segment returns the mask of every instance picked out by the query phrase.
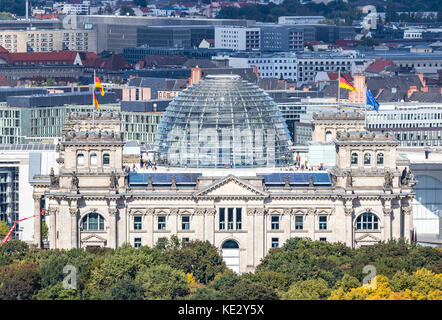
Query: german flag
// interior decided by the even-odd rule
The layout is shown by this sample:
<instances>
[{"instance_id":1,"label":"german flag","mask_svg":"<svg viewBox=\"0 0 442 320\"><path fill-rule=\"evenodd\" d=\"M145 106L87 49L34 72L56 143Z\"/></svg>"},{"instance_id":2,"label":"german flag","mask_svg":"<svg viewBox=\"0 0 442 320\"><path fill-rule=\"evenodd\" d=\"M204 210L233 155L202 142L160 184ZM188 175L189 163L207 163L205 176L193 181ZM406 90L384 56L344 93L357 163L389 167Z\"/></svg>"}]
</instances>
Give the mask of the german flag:
<instances>
[{"instance_id":1,"label":"german flag","mask_svg":"<svg viewBox=\"0 0 442 320\"><path fill-rule=\"evenodd\" d=\"M95 88L99 88L102 96L104 96L104 88L103 88L99 79L96 75L95 78Z\"/></svg>"},{"instance_id":2,"label":"german flag","mask_svg":"<svg viewBox=\"0 0 442 320\"><path fill-rule=\"evenodd\" d=\"M342 77L340 77L339 80L339 87L342 88L353 91L357 92L357 89L352 86L349 82Z\"/></svg>"},{"instance_id":3,"label":"german flag","mask_svg":"<svg viewBox=\"0 0 442 320\"><path fill-rule=\"evenodd\" d=\"M99 105L94 91L93 94L94 105L97 109L98 111L99 109Z\"/></svg>"}]
</instances>

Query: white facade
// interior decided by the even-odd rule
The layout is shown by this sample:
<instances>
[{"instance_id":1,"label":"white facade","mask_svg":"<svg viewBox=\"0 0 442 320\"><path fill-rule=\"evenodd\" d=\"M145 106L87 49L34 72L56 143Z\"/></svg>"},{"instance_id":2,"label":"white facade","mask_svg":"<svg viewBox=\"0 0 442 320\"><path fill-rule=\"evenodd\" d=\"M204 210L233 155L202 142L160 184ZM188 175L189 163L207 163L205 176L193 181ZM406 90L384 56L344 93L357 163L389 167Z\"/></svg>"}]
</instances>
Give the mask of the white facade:
<instances>
[{"instance_id":1,"label":"white facade","mask_svg":"<svg viewBox=\"0 0 442 320\"><path fill-rule=\"evenodd\" d=\"M215 27L215 43L214 47L217 49L247 50L258 49L260 48L260 28L231 27Z\"/></svg>"},{"instance_id":2,"label":"white facade","mask_svg":"<svg viewBox=\"0 0 442 320\"><path fill-rule=\"evenodd\" d=\"M34 215L33 194L33 188L30 183L33 179L33 175L38 174L48 175L53 167L55 173L58 173L58 163L56 163L56 154L54 145L38 144L40 145L5 145L0 147L0 155L1 167L16 167L19 173L18 186L19 193L18 196L18 215L17 220L29 217ZM34 222L32 218L19 223L17 231L20 240L30 243L34 242ZM10 224L15 221L9 221Z\"/></svg>"},{"instance_id":3,"label":"white facade","mask_svg":"<svg viewBox=\"0 0 442 320\"><path fill-rule=\"evenodd\" d=\"M339 70L350 73L354 68L355 63L364 63L367 59L355 56L352 52L347 54L329 53L303 53L299 54L291 53L283 53L271 55L263 55L255 57L249 57L247 61L249 67L256 66L261 78L278 78L289 79L297 82L297 86L301 86L302 84L315 82L315 79L318 72L335 73Z\"/></svg>"},{"instance_id":4,"label":"white facade","mask_svg":"<svg viewBox=\"0 0 442 320\"><path fill-rule=\"evenodd\" d=\"M50 248L82 248L98 246L116 248L125 243L153 246L161 238L175 235L183 239L208 241L217 247L230 268L240 272L252 272L272 247L281 246L292 237L307 237L313 240L342 242L353 248L402 237L409 241L412 228L412 179L400 180L400 174L409 163L396 160L396 142L391 134L359 132L338 133L336 140L336 166L329 172L311 172L275 171L270 168L252 169L241 171L232 170L169 168L159 172L125 174L122 167L123 139L118 129L121 124L119 115L102 113L100 119L95 119L95 127L91 128L91 117L86 113L72 113L66 122L63 140L58 147L60 168L58 175L50 177L42 175L34 183L34 210L39 213L41 197L45 197L48 207ZM41 221L35 218L35 244L41 244ZM354 165L350 160L356 152L360 160ZM368 165L362 161L370 153L372 161ZM375 161L382 152L382 162Z\"/></svg>"}]
</instances>

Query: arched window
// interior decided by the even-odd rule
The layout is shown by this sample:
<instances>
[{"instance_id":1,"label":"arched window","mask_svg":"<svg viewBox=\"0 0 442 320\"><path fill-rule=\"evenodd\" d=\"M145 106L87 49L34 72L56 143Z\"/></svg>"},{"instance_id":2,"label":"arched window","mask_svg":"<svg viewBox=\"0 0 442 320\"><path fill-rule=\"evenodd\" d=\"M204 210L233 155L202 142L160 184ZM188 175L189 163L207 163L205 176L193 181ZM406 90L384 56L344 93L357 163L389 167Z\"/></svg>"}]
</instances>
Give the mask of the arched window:
<instances>
[{"instance_id":1,"label":"arched window","mask_svg":"<svg viewBox=\"0 0 442 320\"><path fill-rule=\"evenodd\" d=\"M383 153L378 153L377 156L377 165L383 165L384 161L384 157Z\"/></svg>"},{"instance_id":2,"label":"arched window","mask_svg":"<svg viewBox=\"0 0 442 320\"><path fill-rule=\"evenodd\" d=\"M228 240L224 242L222 246L222 249L239 249L239 246L237 242L233 240Z\"/></svg>"},{"instance_id":3,"label":"arched window","mask_svg":"<svg viewBox=\"0 0 442 320\"><path fill-rule=\"evenodd\" d=\"M110 163L110 155L108 153L104 153L106 154L103 154L103 165L109 165Z\"/></svg>"},{"instance_id":4,"label":"arched window","mask_svg":"<svg viewBox=\"0 0 442 320\"><path fill-rule=\"evenodd\" d=\"M77 154L77 166L83 166L84 164L84 155L82 153L78 153L80 154Z\"/></svg>"},{"instance_id":5,"label":"arched window","mask_svg":"<svg viewBox=\"0 0 442 320\"><path fill-rule=\"evenodd\" d=\"M83 217L81 224L81 230L88 231L100 231L104 230L104 219L100 214L96 213L90 213Z\"/></svg>"},{"instance_id":6,"label":"arched window","mask_svg":"<svg viewBox=\"0 0 442 320\"><path fill-rule=\"evenodd\" d=\"M332 140L332 132L330 131L326 131L325 137L325 141L328 142Z\"/></svg>"},{"instance_id":7,"label":"arched window","mask_svg":"<svg viewBox=\"0 0 442 320\"><path fill-rule=\"evenodd\" d=\"M369 153L365 153L364 156L364 165L370 165L371 161L371 155Z\"/></svg>"},{"instance_id":8,"label":"arched window","mask_svg":"<svg viewBox=\"0 0 442 320\"><path fill-rule=\"evenodd\" d=\"M92 153L91 155L90 153L90 166L97 166L97 155L96 153Z\"/></svg>"},{"instance_id":9,"label":"arched window","mask_svg":"<svg viewBox=\"0 0 442 320\"><path fill-rule=\"evenodd\" d=\"M227 267L237 273L239 273L240 265L240 252L239 245L236 241L232 240L226 240L222 245L221 249L222 257Z\"/></svg>"},{"instance_id":10,"label":"arched window","mask_svg":"<svg viewBox=\"0 0 442 320\"><path fill-rule=\"evenodd\" d=\"M351 165L357 165L358 163L358 157L357 153L352 153L351 156Z\"/></svg>"},{"instance_id":11,"label":"arched window","mask_svg":"<svg viewBox=\"0 0 442 320\"><path fill-rule=\"evenodd\" d=\"M378 217L369 211L358 216L356 220L356 229L359 230L378 230Z\"/></svg>"}]
</instances>

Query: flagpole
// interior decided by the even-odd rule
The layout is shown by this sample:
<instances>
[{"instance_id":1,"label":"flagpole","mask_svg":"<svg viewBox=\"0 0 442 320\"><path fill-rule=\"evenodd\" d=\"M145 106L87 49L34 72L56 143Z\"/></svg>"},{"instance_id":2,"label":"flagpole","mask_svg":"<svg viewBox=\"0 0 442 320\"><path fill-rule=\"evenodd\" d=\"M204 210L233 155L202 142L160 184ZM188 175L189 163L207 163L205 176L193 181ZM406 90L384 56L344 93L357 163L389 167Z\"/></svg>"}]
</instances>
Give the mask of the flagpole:
<instances>
[{"instance_id":1,"label":"flagpole","mask_svg":"<svg viewBox=\"0 0 442 320\"><path fill-rule=\"evenodd\" d=\"M339 111L340 105L339 106L340 100L340 69L338 69L338 80L337 78L338 82L337 89L338 90L337 103L337 108Z\"/></svg>"},{"instance_id":2,"label":"flagpole","mask_svg":"<svg viewBox=\"0 0 442 320\"><path fill-rule=\"evenodd\" d=\"M368 131L368 127L367 112L367 94L366 92L365 99L365 130ZM367 88L366 89L367 91Z\"/></svg>"},{"instance_id":3,"label":"flagpole","mask_svg":"<svg viewBox=\"0 0 442 320\"><path fill-rule=\"evenodd\" d=\"M95 128L94 116L95 112L95 101L94 96L96 87L95 86L95 79L96 75L96 71L94 68L93 84L94 82L93 93L92 97L93 99L93 117L92 117L93 119L92 128L96 129Z\"/></svg>"}]
</instances>

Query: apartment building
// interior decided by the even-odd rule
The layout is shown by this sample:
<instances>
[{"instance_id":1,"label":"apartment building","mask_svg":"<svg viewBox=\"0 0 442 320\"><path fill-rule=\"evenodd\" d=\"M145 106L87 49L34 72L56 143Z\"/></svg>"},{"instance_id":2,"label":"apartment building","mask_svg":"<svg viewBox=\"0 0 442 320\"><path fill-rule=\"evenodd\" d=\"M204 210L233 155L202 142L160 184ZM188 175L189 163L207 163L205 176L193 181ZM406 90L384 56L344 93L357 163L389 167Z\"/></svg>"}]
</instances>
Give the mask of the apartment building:
<instances>
[{"instance_id":1,"label":"apartment building","mask_svg":"<svg viewBox=\"0 0 442 320\"><path fill-rule=\"evenodd\" d=\"M96 30L88 29L38 29L32 28L29 30L0 30L0 46L1 46L10 52L45 52L65 50L84 51L89 51L97 53L97 35Z\"/></svg>"}]
</instances>

